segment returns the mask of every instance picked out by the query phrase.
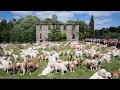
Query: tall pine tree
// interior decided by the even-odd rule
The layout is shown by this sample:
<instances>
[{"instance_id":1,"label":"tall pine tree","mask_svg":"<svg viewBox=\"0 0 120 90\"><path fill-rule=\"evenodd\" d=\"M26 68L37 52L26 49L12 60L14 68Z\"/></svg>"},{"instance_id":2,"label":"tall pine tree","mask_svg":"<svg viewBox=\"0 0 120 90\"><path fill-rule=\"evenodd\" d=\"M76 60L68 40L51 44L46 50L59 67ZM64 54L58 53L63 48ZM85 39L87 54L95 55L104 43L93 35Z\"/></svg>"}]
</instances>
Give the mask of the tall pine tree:
<instances>
[{"instance_id":1,"label":"tall pine tree","mask_svg":"<svg viewBox=\"0 0 120 90\"><path fill-rule=\"evenodd\" d=\"M94 28L94 18L92 14L89 25L89 34L91 38L95 37Z\"/></svg>"}]
</instances>

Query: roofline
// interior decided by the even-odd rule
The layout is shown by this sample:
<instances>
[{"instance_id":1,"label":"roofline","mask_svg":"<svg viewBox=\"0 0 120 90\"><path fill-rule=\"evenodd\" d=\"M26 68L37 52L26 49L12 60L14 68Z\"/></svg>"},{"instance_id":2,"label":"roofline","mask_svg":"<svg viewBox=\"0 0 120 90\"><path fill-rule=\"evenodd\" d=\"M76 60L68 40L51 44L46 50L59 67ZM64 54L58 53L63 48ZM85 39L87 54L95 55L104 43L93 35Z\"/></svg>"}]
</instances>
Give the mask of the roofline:
<instances>
[{"instance_id":1,"label":"roofline","mask_svg":"<svg viewBox=\"0 0 120 90\"><path fill-rule=\"evenodd\" d=\"M46 23L39 23L35 25L80 25L78 24L58 24Z\"/></svg>"}]
</instances>

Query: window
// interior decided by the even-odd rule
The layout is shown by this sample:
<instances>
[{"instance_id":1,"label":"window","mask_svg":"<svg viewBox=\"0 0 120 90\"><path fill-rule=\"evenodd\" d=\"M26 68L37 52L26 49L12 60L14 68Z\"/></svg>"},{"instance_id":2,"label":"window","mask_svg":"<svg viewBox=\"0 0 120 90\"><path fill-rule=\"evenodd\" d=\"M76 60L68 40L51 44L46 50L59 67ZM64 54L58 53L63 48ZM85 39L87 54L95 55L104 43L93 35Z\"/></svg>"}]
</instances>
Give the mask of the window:
<instances>
[{"instance_id":1,"label":"window","mask_svg":"<svg viewBox=\"0 0 120 90\"><path fill-rule=\"evenodd\" d=\"M75 39L75 35L76 34L72 33L72 39Z\"/></svg>"},{"instance_id":2,"label":"window","mask_svg":"<svg viewBox=\"0 0 120 90\"><path fill-rule=\"evenodd\" d=\"M59 30L58 24L57 26L56 24L56 29Z\"/></svg>"},{"instance_id":3,"label":"window","mask_svg":"<svg viewBox=\"0 0 120 90\"><path fill-rule=\"evenodd\" d=\"M40 32L40 40L42 38L42 34Z\"/></svg>"},{"instance_id":4,"label":"window","mask_svg":"<svg viewBox=\"0 0 120 90\"><path fill-rule=\"evenodd\" d=\"M72 25L72 30L75 30L75 25Z\"/></svg>"},{"instance_id":5,"label":"window","mask_svg":"<svg viewBox=\"0 0 120 90\"><path fill-rule=\"evenodd\" d=\"M64 30L66 30L66 25L64 25Z\"/></svg>"},{"instance_id":6,"label":"window","mask_svg":"<svg viewBox=\"0 0 120 90\"><path fill-rule=\"evenodd\" d=\"M42 25L40 25L40 30L42 30Z\"/></svg>"},{"instance_id":7,"label":"window","mask_svg":"<svg viewBox=\"0 0 120 90\"><path fill-rule=\"evenodd\" d=\"M58 26L59 31L61 26L59 25L58 25Z\"/></svg>"},{"instance_id":8,"label":"window","mask_svg":"<svg viewBox=\"0 0 120 90\"><path fill-rule=\"evenodd\" d=\"M60 25L56 25L56 29L59 30L60 30Z\"/></svg>"}]
</instances>

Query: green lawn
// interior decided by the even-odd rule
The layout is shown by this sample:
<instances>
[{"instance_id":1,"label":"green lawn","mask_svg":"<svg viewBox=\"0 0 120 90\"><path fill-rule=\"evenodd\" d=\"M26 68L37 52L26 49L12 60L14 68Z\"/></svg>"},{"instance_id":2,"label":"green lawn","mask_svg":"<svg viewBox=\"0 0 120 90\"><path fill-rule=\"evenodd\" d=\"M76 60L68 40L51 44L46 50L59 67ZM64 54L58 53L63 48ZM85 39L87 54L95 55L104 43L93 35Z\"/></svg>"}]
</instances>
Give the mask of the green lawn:
<instances>
[{"instance_id":1,"label":"green lawn","mask_svg":"<svg viewBox=\"0 0 120 90\"><path fill-rule=\"evenodd\" d=\"M69 72L71 71L66 72L63 76L60 72L56 73L54 72L49 75L43 76L39 76L38 78L38 73L39 75L46 66L47 64L47 62L43 61L41 62L39 62L39 69L34 72L33 72L31 76L30 77L29 72L25 73L25 75L23 76L18 73L14 76L10 76L9 73L4 72L6 71L0 70L0 79L87 79L93 75L96 71L90 71L89 69L85 68L82 66L77 67L75 68L75 72ZM102 63L101 68L105 68L107 71L111 72L111 73L119 68L120 68L120 58L116 57L111 59L113 60L111 62L113 63ZM15 46L10 47L14 49L14 53L18 54L19 55L20 50ZM61 60L67 60L68 58L68 56L64 57L60 57ZM69 47L63 47L59 50L65 50L69 49ZM40 48L39 51L41 51Z\"/></svg>"}]
</instances>

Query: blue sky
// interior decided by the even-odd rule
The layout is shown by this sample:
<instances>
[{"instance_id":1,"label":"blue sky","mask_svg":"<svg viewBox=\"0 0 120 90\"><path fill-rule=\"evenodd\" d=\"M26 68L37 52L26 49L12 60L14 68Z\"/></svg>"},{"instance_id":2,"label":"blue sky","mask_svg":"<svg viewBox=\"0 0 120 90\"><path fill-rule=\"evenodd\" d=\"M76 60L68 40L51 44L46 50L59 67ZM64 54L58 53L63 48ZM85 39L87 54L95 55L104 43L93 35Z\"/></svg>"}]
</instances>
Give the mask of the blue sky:
<instances>
[{"instance_id":1,"label":"blue sky","mask_svg":"<svg viewBox=\"0 0 120 90\"><path fill-rule=\"evenodd\" d=\"M120 26L120 11L0 11L0 22L2 19L6 19L8 21L14 18L14 19L18 19L17 20L22 17L26 17L28 15L32 15L36 16L41 19L43 20L44 19L48 17L49 18L51 18L53 14L56 14L58 16L58 20L62 21L63 22L67 21L68 20L74 20L78 19L79 20L83 20L88 24L90 20L92 14L94 15L95 29L99 29L113 26Z\"/></svg>"}]
</instances>

